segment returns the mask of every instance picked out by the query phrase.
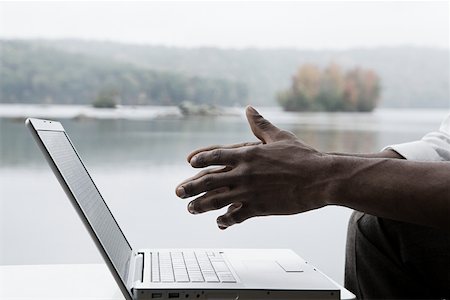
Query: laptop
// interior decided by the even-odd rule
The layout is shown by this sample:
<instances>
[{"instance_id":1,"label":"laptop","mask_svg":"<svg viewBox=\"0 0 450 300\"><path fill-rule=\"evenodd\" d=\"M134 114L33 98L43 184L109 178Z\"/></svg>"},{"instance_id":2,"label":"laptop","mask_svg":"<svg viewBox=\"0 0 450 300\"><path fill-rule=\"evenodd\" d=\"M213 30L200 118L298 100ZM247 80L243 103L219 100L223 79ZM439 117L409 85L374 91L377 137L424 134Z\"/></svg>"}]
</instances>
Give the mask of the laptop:
<instances>
[{"instance_id":1,"label":"laptop","mask_svg":"<svg viewBox=\"0 0 450 300\"><path fill-rule=\"evenodd\" d=\"M341 288L333 281L290 250L284 249L136 249L131 246L88 172L73 144L60 122L29 118L26 124L70 201L81 219L108 267L123 295L127 300L134 299L341 299Z\"/></svg>"}]
</instances>

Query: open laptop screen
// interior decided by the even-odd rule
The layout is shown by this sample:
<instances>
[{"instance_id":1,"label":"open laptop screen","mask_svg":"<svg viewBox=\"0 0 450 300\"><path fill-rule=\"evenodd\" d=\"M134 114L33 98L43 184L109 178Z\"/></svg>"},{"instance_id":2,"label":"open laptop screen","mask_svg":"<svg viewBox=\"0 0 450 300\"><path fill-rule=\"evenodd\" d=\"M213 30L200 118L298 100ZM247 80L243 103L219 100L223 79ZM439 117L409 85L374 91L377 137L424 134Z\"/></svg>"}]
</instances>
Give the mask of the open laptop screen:
<instances>
[{"instance_id":1,"label":"open laptop screen","mask_svg":"<svg viewBox=\"0 0 450 300\"><path fill-rule=\"evenodd\" d=\"M126 277L128 262L130 258L132 249L115 220L91 178L69 140L64 131L45 131L38 130L37 133L78 204L112 263L114 267L124 283L126 282Z\"/></svg>"}]
</instances>

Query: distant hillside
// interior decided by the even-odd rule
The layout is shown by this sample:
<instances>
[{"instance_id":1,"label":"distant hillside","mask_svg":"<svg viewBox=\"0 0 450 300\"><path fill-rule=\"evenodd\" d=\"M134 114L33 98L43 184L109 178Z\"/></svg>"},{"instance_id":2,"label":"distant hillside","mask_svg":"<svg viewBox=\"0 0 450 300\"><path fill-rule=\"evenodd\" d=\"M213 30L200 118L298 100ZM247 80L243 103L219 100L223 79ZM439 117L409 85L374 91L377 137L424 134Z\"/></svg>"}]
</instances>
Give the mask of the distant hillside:
<instances>
[{"instance_id":1,"label":"distant hillside","mask_svg":"<svg viewBox=\"0 0 450 300\"><path fill-rule=\"evenodd\" d=\"M155 46L144 46L105 42L90 42L75 40L41 41L41 43L73 53L83 53L100 57L109 57L115 61L131 63L137 66L160 70L165 70L206 77L221 78L244 82L248 87L250 101L255 104L276 105L275 93L289 86L292 75L299 66L305 63L311 63L324 66L333 61L345 67L352 67L356 65L374 70L380 77L382 86L380 107L450 107L450 64L449 49L439 49L408 47L357 49L342 51L307 51L291 49L268 50L254 49L239 50L210 48L196 48L192 49Z\"/></svg>"},{"instance_id":2,"label":"distant hillside","mask_svg":"<svg viewBox=\"0 0 450 300\"><path fill-rule=\"evenodd\" d=\"M360 49L341 51L307 51L291 49L266 50L256 49L237 50L210 48L178 48L158 46L144 46L105 42L97 42L74 40L41 40L24 42L23 46L40 49L49 53L49 57L55 56L58 60L54 59L51 65L65 66L70 59L80 60L84 62L71 64L75 69L64 67L70 73L76 73L77 68L82 68L84 76L88 76L92 73L115 74L115 85L125 90L137 84L140 90L147 86L153 86L152 80L146 83L146 78L150 77L159 82L158 86L163 86L170 91L170 97L160 96L153 100L150 88L143 93L153 103L167 103L183 97L194 89L199 95L208 94L195 101L232 105L238 103L250 103L262 105L277 105L275 98L277 92L290 86L291 77L297 68L304 63L311 63L324 66L333 61L345 67L359 66L372 69L380 76L382 85L380 107L450 107L450 99L449 50L411 47ZM5 99L5 84L0 83L0 99ZM140 80L129 80L128 72L136 75ZM59 75L52 75L51 80L62 80ZM181 85L181 96L174 91ZM189 99L198 98L197 94L189 96ZM140 78L137 74L152 74ZM67 83L64 87L69 95L72 91L66 89ZM40 59L35 54L31 59ZM189 83L194 80L197 85ZM135 93L126 95L132 97ZM89 95L83 94L83 99Z\"/></svg>"},{"instance_id":3,"label":"distant hillside","mask_svg":"<svg viewBox=\"0 0 450 300\"><path fill-rule=\"evenodd\" d=\"M0 102L7 103L47 103L70 104L90 104L100 95L107 93L115 96L120 104L133 104L176 105L186 100L198 103L206 103L222 105L237 104L244 104L247 97L247 90L244 84L223 79L200 78L194 75L190 76L167 71L155 71L148 68L140 68L130 63L117 61L106 56L102 57L94 56L82 53L69 53L56 48L38 43L24 41L0 41Z\"/></svg>"}]
</instances>

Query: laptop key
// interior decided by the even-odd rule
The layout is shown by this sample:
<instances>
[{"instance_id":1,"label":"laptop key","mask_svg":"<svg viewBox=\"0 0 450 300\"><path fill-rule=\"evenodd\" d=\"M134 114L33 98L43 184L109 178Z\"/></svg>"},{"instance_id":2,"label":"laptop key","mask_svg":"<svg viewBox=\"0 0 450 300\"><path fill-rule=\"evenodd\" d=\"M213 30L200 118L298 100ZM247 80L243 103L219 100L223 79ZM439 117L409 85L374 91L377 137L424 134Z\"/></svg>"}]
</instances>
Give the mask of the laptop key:
<instances>
[{"instance_id":1,"label":"laptop key","mask_svg":"<svg viewBox=\"0 0 450 300\"><path fill-rule=\"evenodd\" d=\"M205 280L207 282L220 282L218 278L215 274L213 275L208 275L204 274Z\"/></svg>"},{"instance_id":2,"label":"laptop key","mask_svg":"<svg viewBox=\"0 0 450 300\"><path fill-rule=\"evenodd\" d=\"M235 283L236 281L232 273L228 272L218 272L217 274L221 282L228 283Z\"/></svg>"},{"instance_id":3,"label":"laptop key","mask_svg":"<svg viewBox=\"0 0 450 300\"><path fill-rule=\"evenodd\" d=\"M205 282L205 281L201 275L200 276L192 277L194 276L189 277L191 278L191 282Z\"/></svg>"},{"instance_id":4,"label":"laptop key","mask_svg":"<svg viewBox=\"0 0 450 300\"><path fill-rule=\"evenodd\" d=\"M189 276L176 276L175 281L178 282L188 282L190 281L188 277Z\"/></svg>"},{"instance_id":5,"label":"laptop key","mask_svg":"<svg viewBox=\"0 0 450 300\"><path fill-rule=\"evenodd\" d=\"M224 261L212 261L212 264L216 272L230 271L227 265Z\"/></svg>"}]
</instances>

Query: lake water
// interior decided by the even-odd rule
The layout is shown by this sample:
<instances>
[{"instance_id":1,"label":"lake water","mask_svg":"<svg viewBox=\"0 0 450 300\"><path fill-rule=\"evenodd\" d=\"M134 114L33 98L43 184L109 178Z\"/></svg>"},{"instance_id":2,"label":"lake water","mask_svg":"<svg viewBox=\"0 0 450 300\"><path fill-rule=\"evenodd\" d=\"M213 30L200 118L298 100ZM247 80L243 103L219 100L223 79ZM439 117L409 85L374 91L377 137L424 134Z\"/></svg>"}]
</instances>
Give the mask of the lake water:
<instances>
[{"instance_id":1,"label":"lake water","mask_svg":"<svg viewBox=\"0 0 450 300\"><path fill-rule=\"evenodd\" d=\"M244 114L232 117L200 118L169 117L145 120L87 120L79 121L68 119L62 121L99 188L133 247L214 247L253 248L291 248L337 281L343 283L346 229L350 209L336 207L329 207L295 216L254 218L224 231L217 229L215 221L219 211L193 217L186 210L187 201L178 199L174 193L175 186L183 179L196 173L184 160L191 150L205 145L233 143L255 139L248 128ZM101 258L51 171L21 120L13 118L0 117L0 264L92 263L101 262ZM286 113L277 108L264 108L260 111L274 123L295 133L306 142L323 151L358 152L374 152L389 144L415 140L438 127L448 110L380 110L370 114L350 113Z\"/></svg>"}]
</instances>

